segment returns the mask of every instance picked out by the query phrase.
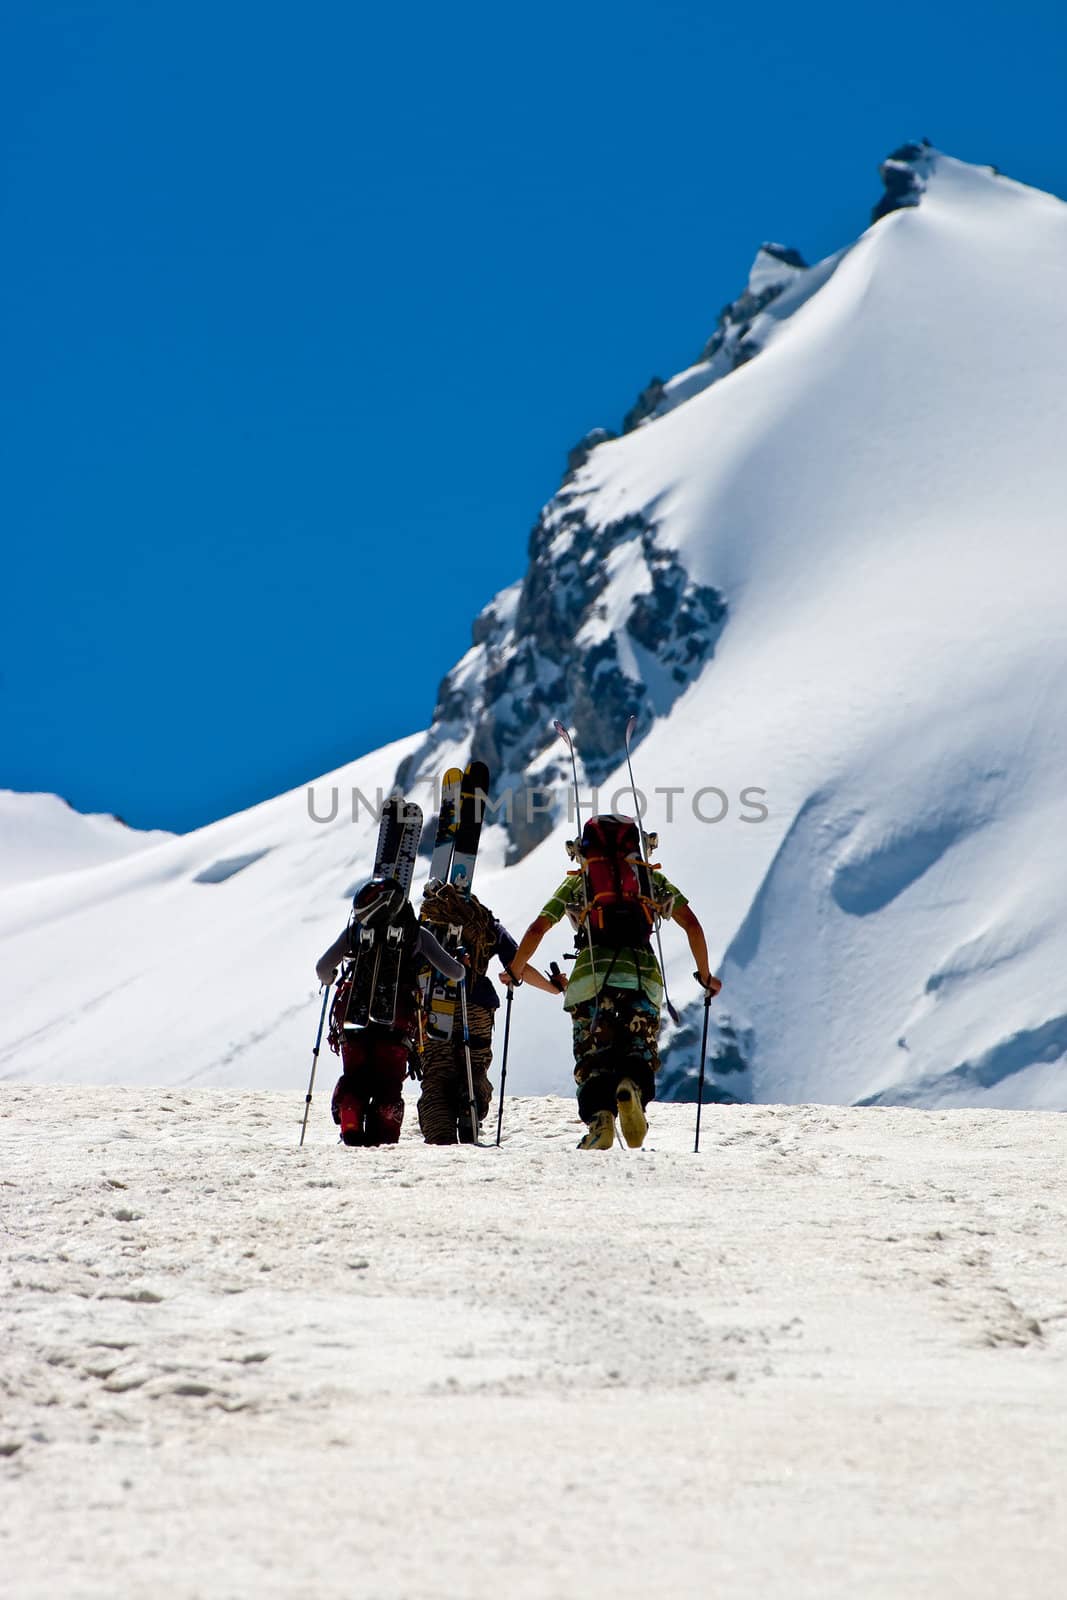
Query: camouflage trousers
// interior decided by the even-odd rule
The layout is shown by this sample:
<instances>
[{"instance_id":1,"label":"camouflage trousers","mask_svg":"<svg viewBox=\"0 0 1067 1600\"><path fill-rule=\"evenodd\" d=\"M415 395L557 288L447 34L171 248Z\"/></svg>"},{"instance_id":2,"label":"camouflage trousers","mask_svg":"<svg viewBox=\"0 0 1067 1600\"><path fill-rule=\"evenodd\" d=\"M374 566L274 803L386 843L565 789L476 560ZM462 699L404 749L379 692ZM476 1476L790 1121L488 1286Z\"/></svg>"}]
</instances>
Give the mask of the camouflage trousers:
<instances>
[{"instance_id":1,"label":"camouflage trousers","mask_svg":"<svg viewBox=\"0 0 1067 1600\"><path fill-rule=\"evenodd\" d=\"M615 1110L617 1084L627 1076L636 1083L644 1106L655 1097L655 1075L659 1069L658 1044L660 1022L658 1009L641 991L603 988L598 1000L580 1003L571 1011L579 1115L588 1123L599 1110Z\"/></svg>"},{"instance_id":2,"label":"camouflage trousers","mask_svg":"<svg viewBox=\"0 0 1067 1600\"><path fill-rule=\"evenodd\" d=\"M468 1106L468 1090L465 1054L460 1019L457 1012L452 1039L445 1041L428 1041L422 1055L422 1088L417 1108L419 1123L425 1141L434 1144L451 1144L471 1141L471 1133ZM468 1019L473 1082L478 1119L483 1122L488 1113L493 1091L488 1075L492 1052L493 1011L484 1006L468 1004Z\"/></svg>"}]
</instances>

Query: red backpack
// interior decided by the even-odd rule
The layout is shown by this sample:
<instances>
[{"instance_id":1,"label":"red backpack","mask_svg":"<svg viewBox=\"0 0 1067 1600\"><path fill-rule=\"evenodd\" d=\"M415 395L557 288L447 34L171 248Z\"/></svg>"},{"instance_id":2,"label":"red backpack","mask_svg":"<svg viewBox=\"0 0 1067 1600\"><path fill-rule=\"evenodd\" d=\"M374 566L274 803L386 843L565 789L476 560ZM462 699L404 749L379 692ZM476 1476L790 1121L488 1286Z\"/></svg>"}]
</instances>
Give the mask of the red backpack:
<instances>
[{"instance_id":1,"label":"red backpack","mask_svg":"<svg viewBox=\"0 0 1067 1600\"><path fill-rule=\"evenodd\" d=\"M629 817L606 814L590 818L572 849L584 875L584 902L577 910L578 926L588 926L593 944L615 948L648 946L658 913L652 885L651 868L642 855L641 836L637 823Z\"/></svg>"}]
</instances>

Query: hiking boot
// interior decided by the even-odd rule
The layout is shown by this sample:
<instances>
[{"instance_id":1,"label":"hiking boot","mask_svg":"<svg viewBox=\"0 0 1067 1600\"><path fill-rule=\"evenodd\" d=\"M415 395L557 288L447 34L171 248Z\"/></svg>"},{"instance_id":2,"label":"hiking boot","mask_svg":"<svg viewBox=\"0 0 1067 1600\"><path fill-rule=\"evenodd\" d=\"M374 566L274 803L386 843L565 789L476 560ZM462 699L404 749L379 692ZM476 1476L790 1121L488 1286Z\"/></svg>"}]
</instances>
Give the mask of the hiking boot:
<instances>
[{"instance_id":1,"label":"hiking boot","mask_svg":"<svg viewBox=\"0 0 1067 1600\"><path fill-rule=\"evenodd\" d=\"M613 1115L610 1111L604 1110L595 1114L588 1125L588 1131L579 1142L578 1149L588 1150L593 1149L607 1149L613 1147L615 1136L615 1124Z\"/></svg>"},{"instance_id":2,"label":"hiking boot","mask_svg":"<svg viewBox=\"0 0 1067 1600\"><path fill-rule=\"evenodd\" d=\"M346 1146L359 1146L363 1144L363 1107L348 1096L340 1096L337 1105L341 1139Z\"/></svg>"},{"instance_id":3,"label":"hiking boot","mask_svg":"<svg viewBox=\"0 0 1067 1600\"><path fill-rule=\"evenodd\" d=\"M623 1078L618 1085L616 1098L620 1129L627 1145L631 1148L640 1148L647 1134L648 1124L642 1105L638 1087L631 1078Z\"/></svg>"}]
</instances>

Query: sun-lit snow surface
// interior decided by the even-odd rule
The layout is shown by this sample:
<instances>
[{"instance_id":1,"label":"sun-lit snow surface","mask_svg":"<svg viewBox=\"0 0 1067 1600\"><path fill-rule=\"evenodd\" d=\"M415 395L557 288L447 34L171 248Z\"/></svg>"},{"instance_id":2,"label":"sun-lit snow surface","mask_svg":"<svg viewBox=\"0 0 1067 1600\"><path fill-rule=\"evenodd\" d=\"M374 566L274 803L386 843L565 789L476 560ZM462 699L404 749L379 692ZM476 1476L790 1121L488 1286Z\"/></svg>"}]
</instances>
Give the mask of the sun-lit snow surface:
<instances>
[{"instance_id":1,"label":"sun-lit snow surface","mask_svg":"<svg viewBox=\"0 0 1067 1600\"><path fill-rule=\"evenodd\" d=\"M361 804L387 789L409 739L352 764L320 783L321 796L337 785L339 807L332 823L313 821L304 789L107 867L49 877L0 892L0 1076L96 1082L193 1082L290 1085L305 1071L317 1014L314 961L346 922L352 889L369 871L377 831ZM354 794L360 822L352 824Z\"/></svg>"},{"instance_id":2,"label":"sun-lit snow surface","mask_svg":"<svg viewBox=\"0 0 1067 1600\"><path fill-rule=\"evenodd\" d=\"M887 217L831 261L815 267L770 308L758 357L620 440L600 445L565 490L596 526L641 511L694 580L724 595L729 614L711 660L636 751L639 782L686 786L668 826L663 796L652 800L662 863L703 917L726 989L713 1015L733 1028L745 1072L719 1075L718 1087L761 1101L888 1102L1067 1108L1065 749L1067 412L1066 206L1049 196L944 157L931 158L922 203ZM337 784L341 810L328 825L310 820L303 789L129 860L0 892L0 1076L293 1087L304 1074L318 1010L313 962L344 921L347 892L369 867L374 826L350 822L350 789L389 788L399 760L424 742L416 735L321 780L315 793L323 815ZM566 869L566 821L519 865L505 870L502 831L489 832L476 888L519 932ZM569 1082L568 1029L554 1002L527 991L517 998L509 1082L517 1091L565 1091ZM686 942L668 925L664 934L671 986L691 1035L700 1015ZM717 827L696 820L690 798L701 785L718 785L734 802ZM770 820L745 824L736 797L753 784L766 789ZM466 752L443 732L440 766ZM561 931L545 943L546 958L567 948ZM625 563L613 582L633 585Z\"/></svg>"},{"instance_id":3,"label":"sun-lit snow surface","mask_svg":"<svg viewBox=\"0 0 1067 1600\"><path fill-rule=\"evenodd\" d=\"M709 1107L699 1157L692 1155L693 1107L656 1107L648 1150L579 1154L571 1100L514 1101L499 1151L426 1148L410 1126L395 1150L350 1151L338 1144L320 1096L304 1150L296 1148L303 1095L1 1086L3 1213L0 1463L5 1591L22 1600L220 1596L485 1600L569 1597L995 1600L1059 1595L1067 1520L1066 1118L1032 1113Z\"/></svg>"},{"instance_id":4,"label":"sun-lit snow surface","mask_svg":"<svg viewBox=\"0 0 1067 1600\"><path fill-rule=\"evenodd\" d=\"M112 815L81 815L56 795L18 793L0 790L0 888L119 859L155 845L172 836L162 831L143 831L131 828Z\"/></svg>"}]
</instances>

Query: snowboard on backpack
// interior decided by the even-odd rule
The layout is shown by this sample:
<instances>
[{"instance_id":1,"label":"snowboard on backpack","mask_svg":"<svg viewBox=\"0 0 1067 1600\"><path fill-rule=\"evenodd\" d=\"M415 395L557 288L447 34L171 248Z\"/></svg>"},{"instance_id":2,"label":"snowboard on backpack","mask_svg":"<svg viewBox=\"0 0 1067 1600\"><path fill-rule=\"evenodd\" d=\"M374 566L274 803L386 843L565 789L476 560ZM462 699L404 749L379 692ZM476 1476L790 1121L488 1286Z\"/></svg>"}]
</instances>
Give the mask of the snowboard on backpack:
<instances>
[{"instance_id":1,"label":"snowboard on backpack","mask_svg":"<svg viewBox=\"0 0 1067 1600\"><path fill-rule=\"evenodd\" d=\"M423 815L419 806L394 795L383 804L373 875L355 897L350 925L350 960L339 985L334 1011L341 1035L375 1023L389 1028L410 1026L410 1015L406 1014L401 991L406 963L411 960L417 935L417 924L408 896L423 825Z\"/></svg>"},{"instance_id":2,"label":"snowboard on backpack","mask_svg":"<svg viewBox=\"0 0 1067 1600\"><path fill-rule=\"evenodd\" d=\"M423 813L419 806L397 794L389 797L382 806L373 874L374 878L395 878L400 884L406 897L410 891L423 825Z\"/></svg>"}]
</instances>

